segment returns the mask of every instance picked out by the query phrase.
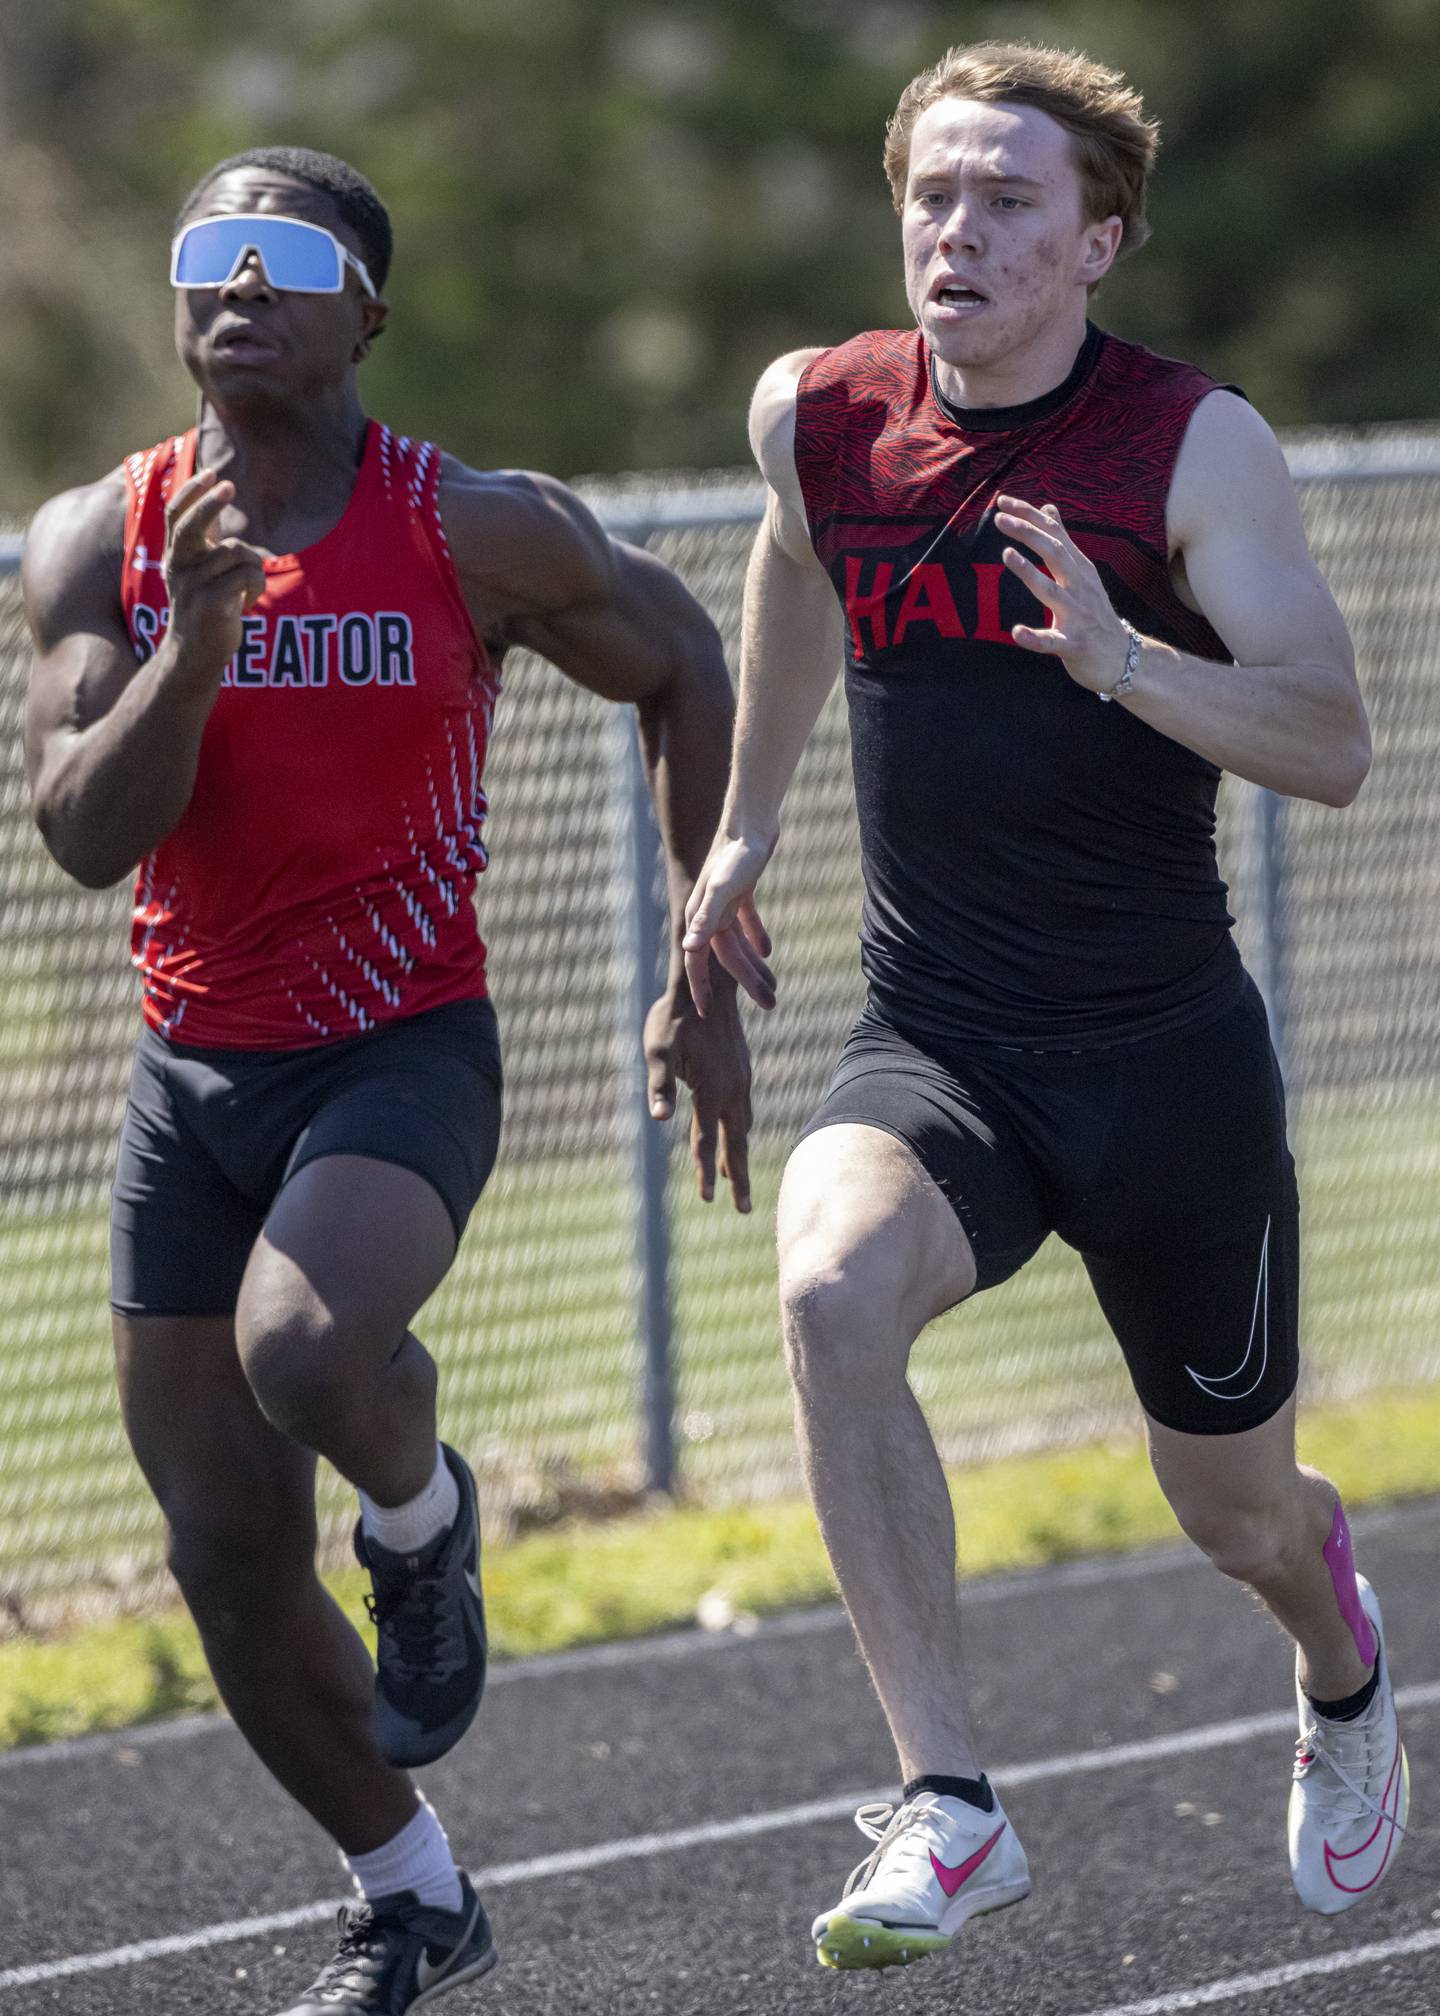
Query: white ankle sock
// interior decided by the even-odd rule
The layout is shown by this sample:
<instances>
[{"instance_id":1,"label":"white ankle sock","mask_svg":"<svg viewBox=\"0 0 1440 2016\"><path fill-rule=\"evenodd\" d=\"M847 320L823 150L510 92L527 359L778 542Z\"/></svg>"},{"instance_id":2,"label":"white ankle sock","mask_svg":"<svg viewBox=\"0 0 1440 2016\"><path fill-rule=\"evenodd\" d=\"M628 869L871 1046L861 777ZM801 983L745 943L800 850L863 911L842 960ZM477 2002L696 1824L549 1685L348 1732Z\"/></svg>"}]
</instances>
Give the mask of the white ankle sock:
<instances>
[{"instance_id":1,"label":"white ankle sock","mask_svg":"<svg viewBox=\"0 0 1440 2016\"><path fill-rule=\"evenodd\" d=\"M424 1904L451 1911L460 1910L462 1897L459 1874L448 1839L437 1816L422 1793L418 1811L402 1831L389 1842L366 1854L341 1857L368 1902L410 1890Z\"/></svg>"},{"instance_id":2,"label":"white ankle sock","mask_svg":"<svg viewBox=\"0 0 1440 2016\"><path fill-rule=\"evenodd\" d=\"M362 1491L359 1495L363 1530L387 1551L399 1554L414 1554L452 1527L459 1510L459 1486L437 1442L435 1469L429 1482L414 1498L396 1507L380 1507Z\"/></svg>"}]
</instances>

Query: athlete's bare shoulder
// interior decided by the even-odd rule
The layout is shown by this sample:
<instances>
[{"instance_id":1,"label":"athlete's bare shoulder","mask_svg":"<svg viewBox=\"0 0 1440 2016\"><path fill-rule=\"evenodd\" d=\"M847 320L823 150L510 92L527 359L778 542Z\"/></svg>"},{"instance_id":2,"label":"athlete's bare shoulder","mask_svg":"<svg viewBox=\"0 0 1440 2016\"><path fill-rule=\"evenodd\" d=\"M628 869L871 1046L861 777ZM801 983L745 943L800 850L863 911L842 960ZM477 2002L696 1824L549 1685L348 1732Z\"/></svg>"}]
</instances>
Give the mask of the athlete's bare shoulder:
<instances>
[{"instance_id":1,"label":"athlete's bare shoulder","mask_svg":"<svg viewBox=\"0 0 1440 2016\"><path fill-rule=\"evenodd\" d=\"M1241 665L1330 667L1343 681L1353 682L1353 650L1343 619L1309 549L1295 485L1279 442L1263 418L1236 394L1218 389L1201 400L1192 413L1176 462L1167 506L1172 578L1183 601L1204 615Z\"/></svg>"},{"instance_id":2,"label":"athlete's bare shoulder","mask_svg":"<svg viewBox=\"0 0 1440 2016\"><path fill-rule=\"evenodd\" d=\"M1172 547L1182 551L1207 532L1215 519L1242 513L1262 518L1279 510L1288 521L1292 513L1298 523L1298 507L1284 454L1271 427L1242 395L1219 387L1200 399L1189 419L1173 471L1167 505L1167 520Z\"/></svg>"},{"instance_id":3,"label":"athlete's bare shoulder","mask_svg":"<svg viewBox=\"0 0 1440 2016\"><path fill-rule=\"evenodd\" d=\"M824 351L819 346L800 349L782 355L763 372L752 398L749 417L749 438L755 459L774 499L769 518L781 545L798 560L810 560L811 554L804 501L795 461L796 413L799 384L808 365Z\"/></svg>"},{"instance_id":4,"label":"athlete's bare shoulder","mask_svg":"<svg viewBox=\"0 0 1440 2016\"><path fill-rule=\"evenodd\" d=\"M514 469L476 469L445 453L442 457L439 493L443 507L455 507L459 512L485 522L490 530L503 533L513 525L525 526L532 530L553 518L565 523L590 515L579 496L564 482L542 472Z\"/></svg>"},{"instance_id":5,"label":"athlete's bare shoulder","mask_svg":"<svg viewBox=\"0 0 1440 2016\"><path fill-rule=\"evenodd\" d=\"M723 654L713 625L679 580L654 554L611 537L582 498L556 478L529 471L477 471L456 462L441 465L440 510L472 621L494 657L514 646L535 651L584 687L614 701L640 701L658 694L698 652L723 671Z\"/></svg>"},{"instance_id":6,"label":"athlete's bare shoulder","mask_svg":"<svg viewBox=\"0 0 1440 2016\"><path fill-rule=\"evenodd\" d=\"M495 634L511 615L605 599L616 579L616 549L588 505L562 481L542 473L518 470L476 470L447 455L443 460L438 500L446 537L471 610L483 635Z\"/></svg>"},{"instance_id":7,"label":"athlete's bare shoulder","mask_svg":"<svg viewBox=\"0 0 1440 2016\"><path fill-rule=\"evenodd\" d=\"M100 609L119 615L126 506L124 470L118 468L97 481L61 492L39 508L27 531L21 566L21 584L27 615L42 652L78 620L88 620Z\"/></svg>"},{"instance_id":8,"label":"athlete's bare shoulder","mask_svg":"<svg viewBox=\"0 0 1440 2016\"><path fill-rule=\"evenodd\" d=\"M800 381L808 365L823 352L819 346L790 351L777 359L764 371L756 386L749 413L749 439L757 462L770 487L798 505L800 492L795 475L794 452L797 396Z\"/></svg>"},{"instance_id":9,"label":"athlete's bare shoulder","mask_svg":"<svg viewBox=\"0 0 1440 2016\"><path fill-rule=\"evenodd\" d=\"M520 563L527 571L536 554L548 561L605 567L609 542L592 511L570 487L550 475L524 470L475 470L447 456L443 460L439 496L441 512L458 565L469 559L482 564L487 572L503 571L508 563Z\"/></svg>"}]
</instances>

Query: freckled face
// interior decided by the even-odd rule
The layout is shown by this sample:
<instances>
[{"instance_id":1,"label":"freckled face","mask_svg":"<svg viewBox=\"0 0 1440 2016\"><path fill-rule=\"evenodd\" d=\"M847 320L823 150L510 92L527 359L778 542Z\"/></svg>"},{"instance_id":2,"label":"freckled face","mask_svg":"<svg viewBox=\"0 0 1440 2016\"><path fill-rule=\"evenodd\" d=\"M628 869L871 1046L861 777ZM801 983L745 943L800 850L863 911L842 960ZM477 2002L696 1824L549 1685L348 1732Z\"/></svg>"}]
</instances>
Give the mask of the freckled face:
<instances>
[{"instance_id":1,"label":"freckled face","mask_svg":"<svg viewBox=\"0 0 1440 2016\"><path fill-rule=\"evenodd\" d=\"M1083 327L1087 290L1112 264L1120 236L1120 219L1088 220L1070 135L1056 121L1033 107L950 98L927 108L913 129L902 217L907 297L933 352L944 362L969 371L1003 365L1054 335Z\"/></svg>"}]
</instances>

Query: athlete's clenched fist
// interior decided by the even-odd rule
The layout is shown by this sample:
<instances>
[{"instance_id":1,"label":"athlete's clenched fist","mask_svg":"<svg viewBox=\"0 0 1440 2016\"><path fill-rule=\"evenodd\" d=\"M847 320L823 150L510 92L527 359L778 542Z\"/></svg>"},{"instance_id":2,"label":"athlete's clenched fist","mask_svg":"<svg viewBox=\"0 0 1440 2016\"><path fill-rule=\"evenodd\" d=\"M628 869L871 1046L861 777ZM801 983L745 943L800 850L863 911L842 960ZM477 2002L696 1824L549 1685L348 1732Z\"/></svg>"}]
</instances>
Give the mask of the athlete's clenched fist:
<instances>
[{"instance_id":1,"label":"athlete's clenched fist","mask_svg":"<svg viewBox=\"0 0 1440 2016\"><path fill-rule=\"evenodd\" d=\"M258 549L235 537L220 538L217 533L219 514L235 495L235 486L209 470L201 470L177 490L167 505L163 571L170 602L170 634L185 657L211 673L217 682L242 640L242 616L265 592L263 556Z\"/></svg>"}]
</instances>

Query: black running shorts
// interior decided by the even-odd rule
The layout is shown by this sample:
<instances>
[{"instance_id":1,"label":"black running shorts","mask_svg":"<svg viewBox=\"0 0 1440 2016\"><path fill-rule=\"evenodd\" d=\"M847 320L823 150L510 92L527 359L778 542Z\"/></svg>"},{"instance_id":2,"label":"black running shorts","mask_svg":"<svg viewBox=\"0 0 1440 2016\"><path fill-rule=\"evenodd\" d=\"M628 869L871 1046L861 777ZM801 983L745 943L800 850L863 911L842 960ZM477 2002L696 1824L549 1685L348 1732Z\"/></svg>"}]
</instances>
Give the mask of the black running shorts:
<instances>
[{"instance_id":1,"label":"black running shorts","mask_svg":"<svg viewBox=\"0 0 1440 2016\"><path fill-rule=\"evenodd\" d=\"M982 1291L1016 1273L1052 1231L1079 1252L1147 1413L1163 1425L1185 1433L1224 1434L1256 1427L1276 1413L1294 1391L1298 1372L1298 1197L1285 1126L1284 1094L1261 997L1249 980L1237 1003L1206 1025L1136 1043L1076 1053L1032 1052L911 1040L867 1007L844 1047L824 1102L803 1131L846 1122L874 1126L907 1143L952 1205L970 1241Z\"/></svg>"},{"instance_id":2,"label":"black running shorts","mask_svg":"<svg viewBox=\"0 0 1440 2016\"><path fill-rule=\"evenodd\" d=\"M251 1250L280 1189L301 1167L328 1154L361 1155L409 1168L429 1182L446 1204L458 1240L494 1164L500 1132L502 1082L497 1024L491 1002L481 999L447 1004L350 1039L283 1053L206 1049L169 1042L147 1027L137 1046L118 1154L111 1217L112 1307L136 1315L231 1315Z\"/></svg>"}]
</instances>

